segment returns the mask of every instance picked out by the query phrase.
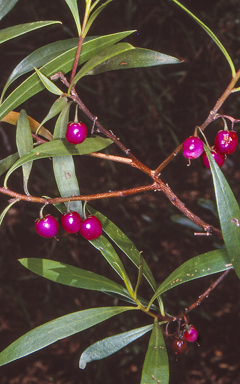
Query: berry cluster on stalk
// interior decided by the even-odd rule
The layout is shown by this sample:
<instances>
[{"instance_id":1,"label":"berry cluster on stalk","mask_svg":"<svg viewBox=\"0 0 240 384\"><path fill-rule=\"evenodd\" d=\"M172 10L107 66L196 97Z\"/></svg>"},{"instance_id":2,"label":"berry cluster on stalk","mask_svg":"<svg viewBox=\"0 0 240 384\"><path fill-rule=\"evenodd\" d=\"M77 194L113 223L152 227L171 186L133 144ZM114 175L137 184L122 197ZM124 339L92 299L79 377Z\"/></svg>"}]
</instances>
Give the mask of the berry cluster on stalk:
<instances>
[{"instance_id":1,"label":"berry cluster on stalk","mask_svg":"<svg viewBox=\"0 0 240 384\"><path fill-rule=\"evenodd\" d=\"M101 235L102 231L102 225L100 221L97 217L92 215L87 218L82 220L80 216L75 210L71 212L67 212L62 214L61 219L61 223L64 230L69 233L72 234L79 232L85 239L89 240L93 240L97 238ZM35 221L35 226L37 233L41 236L47 238L55 237L59 229L59 225L56 219L51 215L47 215L41 218L40 218Z\"/></svg>"},{"instance_id":2,"label":"berry cluster on stalk","mask_svg":"<svg viewBox=\"0 0 240 384\"><path fill-rule=\"evenodd\" d=\"M237 147L238 141L237 135L235 131L222 130L218 132L218 133L214 141L214 145L211 149L211 153L218 166L222 168L227 155L231 154L235 151ZM199 137L191 136L184 141L183 146L183 155L190 160L198 158L202 155L202 160L204 165L208 168L210 168L209 160L205 151L204 152L203 143Z\"/></svg>"}]
</instances>

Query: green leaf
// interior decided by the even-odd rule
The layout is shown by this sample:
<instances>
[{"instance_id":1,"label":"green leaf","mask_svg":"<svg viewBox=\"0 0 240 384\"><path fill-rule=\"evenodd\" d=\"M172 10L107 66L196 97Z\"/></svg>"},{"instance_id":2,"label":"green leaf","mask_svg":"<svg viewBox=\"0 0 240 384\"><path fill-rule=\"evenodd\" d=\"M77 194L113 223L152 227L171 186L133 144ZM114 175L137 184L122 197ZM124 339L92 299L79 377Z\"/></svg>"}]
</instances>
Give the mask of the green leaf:
<instances>
[{"instance_id":1,"label":"green leaf","mask_svg":"<svg viewBox=\"0 0 240 384\"><path fill-rule=\"evenodd\" d=\"M160 65L173 64L178 64L182 62L174 57L158 52L146 49L138 48L134 48L129 51L116 55L113 57L96 66L86 74L91 75L95 75L103 72L122 69L134 68L154 66Z\"/></svg>"},{"instance_id":2,"label":"green leaf","mask_svg":"<svg viewBox=\"0 0 240 384\"><path fill-rule=\"evenodd\" d=\"M58 187L59 192L62 197L75 196L80 196L80 191L78 181L76 176L75 169L74 161L72 156L58 156L53 158L53 167L55 179ZM69 102L63 109L57 121L55 126L53 139L65 138L66 128L69 121L69 109L72 103L73 102ZM70 209L73 211L77 211L82 218L82 201L74 201L70 203ZM66 202L65 206L69 205Z\"/></svg>"},{"instance_id":3,"label":"green leaf","mask_svg":"<svg viewBox=\"0 0 240 384\"><path fill-rule=\"evenodd\" d=\"M61 22L59 21L39 21L37 22L27 23L9 27L4 29L0 31L0 44L4 42L34 30L47 26L55 24L61 24Z\"/></svg>"},{"instance_id":4,"label":"green leaf","mask_svg":"<svg viewBox=\"0 0 240 384\"><path fill-rule=\"evenodd\" d=\"M61 96L63 93L55 84L44 75L36 68L34 68L39 77L43 84L51 93Z\"/></svg>"},{"instance_id":5,"label":"green leaf","mask_svg":"<svg viewBox=\"0 0 240 384\"><path fill-rule=\"evenodd\" d=\"M130 331L118 334L118 335L108 337L104 339L93 344L85 350L82 354L80 358L79 364L79 368L84 369L89 362L102 359L106 357L111 355L142 336L148 332L153 329L153 325L150 325L135 329Z\"/></svg>"},{"instance_id":6,"label":"green leaf","mask_svg":"<svg viewBox=\"0 0 240 384\"><path fill-rule=\"evenodd\" d=\"M18 339L0 353L0 366L4 365L10 362L28 355L53 343L64 338L87 329L112 317L129 310L136 309L136 307L107 307L105 308L97 308L89 309L69 314L46 323L30 331Z\"/></svg>"},{"instance_id":7,"label":"green leaf","mask_svg":"<svg viewBox=\"0 0 240 384\"><path fill-rule=\"evenodd\" d=\"M75 21L75 22L78 32L79 37L81 33L81 25L79 16L79 12L78 7L77 0L65 0L65 1L70 9Z\"/></svg>"},{"instance_id":8,"label":"green leaf","mask_svg":"<svg viewBox=\"0 0 240 384\"><path fill-rule=\"evenodd\" d=\"M62 156L75 155L82 155L90 153L100 151L108 146L113 143L110 139L106 139L99 136L94 137L86 138L84 142L75 146L67 142L67 140L65 139L54 140L38 146L39 147L35 148L16 162L7 173L4 183L5 187L8 179L12 172L21 166L29 161L36 160L43 158L58 156L61 154Z\"/></svg>"},{"instance_id":9,"label":"green leaf","mask_svg":"<svg viewBox=\"0 0 240 384\"><path fill-rule=\"evenodd\" d=\"M102 11L112 0L109 0L107 1L96 9L89 19L86 26L84 31L83 36L84 37L86 36L92 24L97 17Z\"/></svg>"},{"instance_id":10,"label":"green leaf","mask_svg":"<svg viewBox=\"0 0 240 384\"><path fill-rule=\"evenodd\" d=\"M19 0L2 0L0 6L0 20L13 8L18 1Z\"/></svg>"},{"instance_id":11,"label":"green leaf","mask_svg":"<svg viewBox=\"0 0 240 384\"><path fill-rule=\"evenodd\" d=\"M63 40L51 43L36 50L29 55L20 62L15 68L12 72L7 81L2 92L1 98L1 102L6 91L10 84L12 83L21 76L35 69L34 67L38 68L44 65L58 56L70 49L77 46L78 42L78 38L70 38L72 39Z\"/></svg>"},{"instance_id":12,"label":"green leaf","mask_svg":"<svg viewBox=\"0 0 240 384\"><path fill-rule=\"evenodd\" d=\"M58 283L78 288L103 292L105 293L108 292L115 293L122 296L129 298L129 294L125 288L111 280L105 277L95 273L71 266L63 263L57 262L50 260L34 258L26 258L18 260L22 265L33 272L45 278Z\"/></svg>"},{"instance_id":13,"label":"green leaf","mask_svg":"<svg viewBox=\"0 0 240 384\"><path fill-rule=\"evenodd\" d=\"M97 249L101 252L104 257L114 270L115 270L128 286L132 291L132 286L129 278L121 261L118 255L115 250L111 244L105 237L101 235L101 236L94 240L90 241L91 244Z\"/></svg>"},{"instance_id":14,"label":"green leaf","mask_svg":"<svg viewBox=\"0 0 240 384\"><path fill-rule=\"evenodd\" d=\"M173 2L177 4L179 6L193 18L205 31L217 45L224 55L228 62L232 72L232 76L234 77L236 73L235 68L233 62L230 57L227 51L219 40L213 32L200 20L191 12L178 1L177 0L173 0Z\"/></svg>"},{"instance_id":15,"label":"green leaf","mask_svg":"<svg viewBox=\"0 0 240 384\"><path fill-rule=\"evenodd\" d=\"M208 252L195 257L189 260L184 263L170 274L164 282L158 288L150 302L152 303L157 297L165 292L182 284L187 282L213 274L227 270L233 268L231 263L226 249L219 249L212 251Z\"/></svg>"},{"instance_id":16,"label":"green leaf","mask_svg":"<svg viewBox=\"0 0 240 384\"><path fill-rule=\"evenodd\" d=\"M201 198L199 198L197 202L198 204L199 205L204 208L207 209L212 212L215 217L218 218L218 216L216 204L212 201L207 199Z\"/></svg>"},{"instance_id":17,"label":"green leaf","mask_svg":"<svg viewBox=\"0 0 240 384\"><path fill-rule=\"evenodd\" d=\"M150 339L142 371L141 384L149 384L154 383L169 384L169 368L168 357L165 343L163 335L160 327L157 321L155 321L153 330Z\"/></svg>"},{"instance_id":18,"label":"green leaf","mask_svg":"<svg viewBox=\"0 0 240 384\"><path fill-rule=\"evenodd\" d=\"M207 155L211 169L213 180L218 211L223 237L230 261L232 263L235 270L240 279L240 258L239 254L240 246L240 211L239 206L229 185L218 165L217 165L210 152L206 145L204 145L204 148L207 154Z\"/></svg>"},{"instance_id":19,"label":"green leaf","mask_svg":"<svg viewBox=\"0 0 240 384\"><path fill-rule=\"evenodd\" d=\"M93 208L88 205L88 210L100 220L102 224L103 230L109 237L126 255L139 269L140 266L140 253L132 242L115 224L102 214ZM154 278L150 269L143 258L143 274L146 279L154 291L156 290L157 286L156 282Z\"/></svg>"},{"instance_id":20,"label":"green leaf","mask_svg":"<svg viewBox=\"0 0 240 384\"><path fill-rule=\"evenodd\" d=\"M0 176L6 172L17 160L19 157L18 153L13 153L15 154L10 155L7 157L1 160L0 161Z\"/></svg>"},{"instance_id":21,"label":"green leaf","mask_svg":"<svg viewBox=\"0 0 240 384\"><path fill-rule=\"evenodd\" d=\"M16 134L16 143L19 155L20 158L29 152L33 149L33 140L30 126L28 116L25 110L21 110L19 116L17 123ZM27 186L30 174L32 167L32 161L30 161L22 165L23 175L23 180L24 190L26 195L30 195L28 191L28 186Z\"/></svg>"},{"instance_id":22,"label":"green leaf","mask_svg":"<svg viewBox=\"0 0 240 384\"><path fill-rule=\"evenodd\" d=\"M117 55L120 53L130 50L134 49L134 48L131 44L125 43L119 43L109 47L105 48L95 55L89 60L82 67L74 78L71 84L70 85L70 89L74 83L75 84L84 76L90 72L93 68L112 57Z\"/></svg>"},{"instance_id":23,"label":"green leaf","mask_svg":"<svg viewBox=\"0 0 240 384\"><path fill-rule=\"evenodd\" d=\"M177 215L172 215L171 218L172 221L178 223L178 224L186 226L196 231L201 232L202 230L202 228L197 226L197 225L184 215L180 215L176 214Z\"/></svg>"},{"instance_id":24,"label":"green leaf","mask_svg":"<svg viewBox=\"0 0 240 384\"><path fill-rule=\"evenodd\" d=\"M43 120L37 129L39 133L39 131L42 126L48 121L54 117L61 112L67 103L68 101L66 97L60 97L54 102L47 115Z\"/></svg>"},{"instance_id":25,"label":"green leaf","mask_svg":"<svg viewBox=\"0 0 240 384\"><path fill-rule=\"evenodd\" d=\"M4 218L8 211L13 205L19 201L20 200L16 199L12 201L4 210L1 214L0 217L0 225L1 225Z\"/></svg>"},{"instance_id":26,"label":"green leaf","mask_svg":"<svg viewBox=\"0 0 240 384\"><path fill-rule=\"evenodd\" d=\"M12 92L4 101L0 107L0 120L10 112L22 103L30 98L39 92L44 89L44 87L36 72L29 77ZM99 52L104 48L113 44L129 35L135 31L127 31L119 33L100 37L89 40L83 43L82 49L80 57L79 64L81 64L88 60L94 55ZM70 49L58 56L54 59L42 67L41 71L44 75L49 77L59 71L60 71L64 74L71 70L75 58L76 48Z\"/></svg>"}]
</instances>

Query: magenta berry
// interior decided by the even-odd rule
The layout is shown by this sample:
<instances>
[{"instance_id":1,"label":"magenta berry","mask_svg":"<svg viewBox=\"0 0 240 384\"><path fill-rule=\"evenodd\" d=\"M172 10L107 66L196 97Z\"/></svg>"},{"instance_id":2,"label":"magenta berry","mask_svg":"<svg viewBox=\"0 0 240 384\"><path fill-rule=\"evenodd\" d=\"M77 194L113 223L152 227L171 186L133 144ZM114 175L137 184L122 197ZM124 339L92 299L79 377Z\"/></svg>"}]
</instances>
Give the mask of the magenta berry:
<instances>
[{"instance_id":1,"label":"magenta berry","mask_svg":"<svg viewBox=\"0 0 240 384\"><path fill-rule=\"evenodd\" d=\"M61 222L62 226L66 232L71 233L76 233L79 231L80 227L82 221L80 215L75 211L71 211L73 212L68 212L64 213L61 217Z\"/></svg>"},{"instance_id":2,"label":"magenta berry","mask_svg":"<svg viewBox=\"0 0 240 384\"><path fill-rule=\"evenodd\" d=\"M35 227L38 234L43 237L50 238L56 235L58 231L59 227L57 220L51 215L46 215L46 216L40 219L37 219L35 222Z\"/></svg>"},{"instance_id":3,"label":"magenta berry","mask_svg":"<svg viewBox=\"0 0 240 384\"><path fill-rule=\"evenodd\" d=\"M189 342L195 342L198 338L198 333L195 327L191 325L189 327L188 325L184 333L184 338Z\"/></svg>"},{"instance_id":4,"label":"magenta berry","mask_svg":"<svg viewBox=\"0 0 240 384\"><path fill-rule=\"evenodd\" d=\"M236 132L234 131L220 130L222 131L219 131L215 139L214 144L217 151L227 155L227 154L231 154L236 150L238 142L238 140Z\"/></svg>"},{"instance_id":5,"label":"magenta berry","mask_svg":"<svg viewBox=\"0 0 240 384\"><path fill-rule=\"evenodd\" d=\"M173 339L171 343L171 349L172 353L176 355L176 356L185 354L185 353L187 349L187 343L186 339Z\"/></svg>"},{"instance_id":6,"label":"magenta berry","mask_svg":"<svg viewBox=\"0 0 240 384\"><path fill-rule=\"evenodd\" d=\"M223 164L225 160L225 155L220 152L216 151L216 150L214 147L211 151L211 153L214 159L220 168ZM205 151L202 155L202 159L205 166L210 169L210 166L206 152Z\"/></svg>"},{"instance_id":7,"label":"magenta berry","mask_svg":"<svg viewBox=\"0 0 240 384\"><path fill-rule=\"evenodd\" d=\"M80 233L84 238L88 240L92 240L97 238L101 235L102 231L102 226L100 221L97 217L93 216L89 216L88 218L83 221L82 222L80 226Z\"/></svg>"},{"instance_id":8,"label":"magenta berry","mask_svg":"<svg viewBox=\"0 0 240 384\"><path fill-rule=\"evenodd\" d=\"M186 139L183 144L183 154L186 158L191 159L195 159L199 157L200 157L203 152L203 144L202 140L197 137L196 137L193 136Z\"/></svg>"},{"instance_id":9,"label":"magenta berry","mask_svg":"<svg viewBox=\"0 0 240 384\"><path fill-rule=\"evenodd\" d=\"M70 143L76 145L81 143L86 139L87 135L87 128L85 124L77 122L78 123L73 122L69 122L67 126L66 135L66 140Z\"/></svg>"}]
</instances>

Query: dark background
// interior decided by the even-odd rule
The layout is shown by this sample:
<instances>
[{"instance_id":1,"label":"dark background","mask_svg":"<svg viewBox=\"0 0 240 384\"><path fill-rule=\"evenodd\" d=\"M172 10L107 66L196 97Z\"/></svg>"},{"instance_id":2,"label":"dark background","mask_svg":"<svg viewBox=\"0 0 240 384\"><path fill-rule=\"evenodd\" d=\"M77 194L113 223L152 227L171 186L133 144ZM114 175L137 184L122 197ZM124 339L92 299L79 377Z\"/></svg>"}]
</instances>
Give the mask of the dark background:
<instances>
[{"instance_id":1,"label":"dark background","mask_svg":"<svg viewBox=\"0 0 240 384\"><path fill-rule=\"evenodd\" d=\"M126 40L136 46L156 50L185 60L181 65L119 71L84 78L78 90L80 96L91 111L107 129L111 129L138 158L152 169L156 168L179 143L193 133L195 126L201 124L230 81L231 73L227 62L218 48L200 27L187 15L169 0L114 0L105 10L93 25L89 34L94 36L134 29L138 31ZM1 350L30 329L63 315L91 307L115 305L114 299L102 294L58 285L34 275L23 268L16 260L23 257L49 258L83 268L119 280L98 252L79 236L69 235L60 230L58 240L41 238L35 233L34 222L39 213L39 206L22 202L14 206L5 217L0 233L0 345ZM0 368L0 384L36 383L77 384L139 383L149 335L143 337L112 356L90 364L83 371L78 369L78 360L84 349L97 340L147 324L150 320L144 314L126 313L79 334L58 342L30 356ZM186 355L177 360L170 354L170 383L236 384L240 382L239 359L239 281L233 271L190 316L190 321L199 331L199 345L190 345ZM116 223L131 239L142 252L158 283L162 281L176 268L190 258L221 245L215 238L193 237L193 230L175 223L170 218L178 212L163 195L151 192L122 199L102 200L91 204ZM20 0L13 10L1 21L1 28L21 23L42 20L61 20L63 25L51 26L1 45L1 89L12 70L26 56L37 48L54 41L76 36L76 29L70 13L64 1ZM192 211L211 224L219 226L218 220L209 212L198 205L198 198L214 199L211 173L203 167L200 158L187 167L187 160L180 155L162 172L162 178ZM238 0L184 1L185 5L213 30L226 48L238 69L240 57L240 5ZM124 165L107 163L86 157L75 160L82 194L129 188L149 183L149 179L138 171ZM212 276L175 288L163 297L168 313L177 314L196 300L218 276ZM58 196L49 158L34 164L29 186L32 195ZM55 98L44 91L22 105L29 115L39 121L44 118ZM238 200L239 198L239 150L225 162L223 170ZM0 140L1 159L15 151L15 127L2 124ZM239 119L239 97L237 93L228 98L221 112ZM22 192L22 175L20 170L10 177L9 188ZM220 121L207 128L206 135L211 145L220 126ZM133 283L137 280L137 270L120 254ZM139 292L146 298L152 297L148 287L143 281ZM1 211L6 207L8 198L1 195ZM46 127L53 132L54 122L50 121ZM111 153L118 154L118 150L111 148ZM56 216L56 211L49 209Z\"/></svg>"}]
</instances>

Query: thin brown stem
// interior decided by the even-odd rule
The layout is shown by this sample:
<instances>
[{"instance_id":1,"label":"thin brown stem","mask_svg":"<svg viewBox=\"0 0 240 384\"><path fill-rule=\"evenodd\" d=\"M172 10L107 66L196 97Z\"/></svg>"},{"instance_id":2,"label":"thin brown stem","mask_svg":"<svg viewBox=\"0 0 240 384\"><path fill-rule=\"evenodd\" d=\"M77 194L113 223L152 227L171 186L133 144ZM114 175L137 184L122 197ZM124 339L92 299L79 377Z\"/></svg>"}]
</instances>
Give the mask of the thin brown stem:
<instances>
[{"instance_id":1,"label":"thin brown stem","mask_svg":"<svg viewBox=\"0 0 240 384\"><path fill-rule=\"evenodd\" d=\"M79 60L80 55L83 42L84 38L83 39L82 32L79 37L78 43L78 47L77 48L74 62L71 75L70 80L70 84L71 84L75 76Z\"/></svg>"},{"instance_id":2,"label":"thin brown stem","mask_svg":"<svg viewBox=\"0 0 240 384\"><path fill-rule=\"evenodd\" d=\"M40 197L24 195L10 190L5 188L0 187L0 193L16 198L20 200L30 202L44 204L53 204L64 203L70 201L90 201L114 197L122 197L127 196L133 194L154 190L156 187L155 183L148 185L125 190L117 191L110 191L105 193L101 193L88 195L75 196L65 197L52 198L48 199Z\"/></svg>"},{"instance_id":3,"label":"thin brown stem","mask_svg":"<svg viewBox=\"0 0 240 384\"><path fill-rule=\"evenodd\" d=\"M184 318L184 316L201 304L203 300L207 298L212 291L212 290L216 288L219 283L226 277L232 268L223 272L219 278L212 284L210 286L201 296L199 296L198 300L192 304L192 305L185 309L185 311L177 316L177 318Z\"/></svg>"},{"instance_id":4,"label":"thin brown stem","mask_svg":"<svg viewBox=\"0 0 240 384\"><path fill-rule=\"evenodd\" d=\"M130 157L132 161L132 165L139 169L143 172L152 177L152 171L147 166L142 163L131 153L130 149L126 148L115 135L111 132L105 129L98 121L97 117L92 114L81 100L77 94L76 93L74 89L73 89L70 97L78 104L80 109L95 123L97 131L104 134L104 135L112 140L126 155Z\"/></svg>"}]
</instances>

